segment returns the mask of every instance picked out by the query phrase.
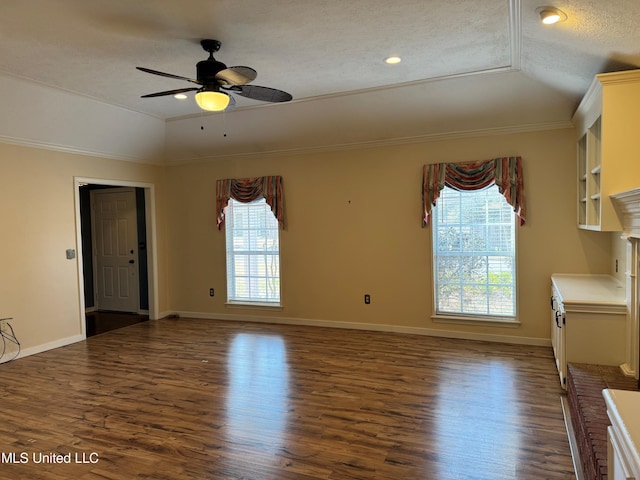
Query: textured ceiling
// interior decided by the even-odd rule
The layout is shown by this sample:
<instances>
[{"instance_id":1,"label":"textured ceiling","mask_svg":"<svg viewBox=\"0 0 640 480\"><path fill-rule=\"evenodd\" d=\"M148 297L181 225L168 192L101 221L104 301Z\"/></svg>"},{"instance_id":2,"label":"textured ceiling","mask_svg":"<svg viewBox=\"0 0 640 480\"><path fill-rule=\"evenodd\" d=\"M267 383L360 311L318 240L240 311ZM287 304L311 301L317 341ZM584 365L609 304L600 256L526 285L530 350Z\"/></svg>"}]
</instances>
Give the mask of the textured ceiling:
<instances>
[{"instance_id":1,"label":"textured ceiling","mask_svg":"<svg viewBox=\"0 0 640 480\"><path fill-rule=\"evenodd\" d=\"M147 74L134 69L138 66L195 78L195 64L207 56L198 43L203 38L216 38L223 43L215 58L229 65L247 65L259 72L254 84L277 88L292 93L295 103L341 98L341 104L348 109L352 98L384 90L391 118L401 118L404 112L415 121L412 105L416 103L431 116L423 122L435 125L425 133L437 133L439 118L449 120L453 113L464 117L470 94L480 97L471 104L477 117L505 111L505 122L514 122L505 109L538 111L547 107L553 115L524 117L544 121L567 121L596 73L640 66L640 3L636 0L564 0L555 4L568 14L568 21L551 27L542 25L535 11L543 2L527 0L458 0L438 1L412 0L298 0L276 1L254 0L3 0L0 4L0 72L166 119L176 119L200 114L192 95L182 102L171 97L140 99L145 94L192 85L186 82ZM397 66L386 65L382 60L393 53L404 58ZM495 74L496 82L480 81L476 92L472 78ZM238 97L238 110L263 103ZM289 106L270 105L274 112L284 113ZM503 73L517 73L502 86ZM451 121L447 128L461 129Z\"/></svg>"}]
</instances>

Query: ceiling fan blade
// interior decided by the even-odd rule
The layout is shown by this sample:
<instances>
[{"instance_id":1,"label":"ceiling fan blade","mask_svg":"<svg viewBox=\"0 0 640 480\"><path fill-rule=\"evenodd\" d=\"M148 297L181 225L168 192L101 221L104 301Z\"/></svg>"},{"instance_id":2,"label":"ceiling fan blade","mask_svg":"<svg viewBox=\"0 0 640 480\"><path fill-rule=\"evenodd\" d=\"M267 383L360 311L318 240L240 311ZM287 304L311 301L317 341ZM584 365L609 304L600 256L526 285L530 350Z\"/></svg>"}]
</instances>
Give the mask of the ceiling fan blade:
<instances>
[{"instance_id":1,"label":"ceiling fan blade","mask_svg":"<svg viewBox=\"0 0 640 480\"><path fill-rule=\"evenodd\" d=\"M241 85L237 86L233 86L228 88L221 87L226 90L248 98L268 102L286 102L292 100L292 96L288 93L283 91L267 87L252 85Z\"/></svg>"},{"instance_id":2,"label":"ceiling fan blade","mask_svg":"<svg viewBox=\"0 0 640 480\"><path fill-rule=\"evenodd\" d=\"M254 80L257 76L257 72L253 68L242 66L233 66L222 70L216 73L215 77L221 85L244 85Z\"/></svg>"},{"instance_id":3,"label":"ceiling fan blade","mask_svg":"<svg viewBox=\"0 0 640 480\"><path fill-rule=\"evenodd\" d=\"M188 81L200 85L200 81L181 76L171 74L157 71L149 69L142 67L135 67L139 70L148 73L165 77L171 78Z\"/></svg>"},{"instance_id":4,"label":"ceiling fan blade","mask_svg":"<svg viewBox=\"0 0 640 480\"><path fill-rule=\"evenodd\" d=\"M146 98L164 96L173 95L181 93L183 93L191 91L199 90L199 88L193 87L188 87L190 88L185 88L177 89L166 91L154 93L141 96L141 98Z\"/></svg>"}]
</instances>

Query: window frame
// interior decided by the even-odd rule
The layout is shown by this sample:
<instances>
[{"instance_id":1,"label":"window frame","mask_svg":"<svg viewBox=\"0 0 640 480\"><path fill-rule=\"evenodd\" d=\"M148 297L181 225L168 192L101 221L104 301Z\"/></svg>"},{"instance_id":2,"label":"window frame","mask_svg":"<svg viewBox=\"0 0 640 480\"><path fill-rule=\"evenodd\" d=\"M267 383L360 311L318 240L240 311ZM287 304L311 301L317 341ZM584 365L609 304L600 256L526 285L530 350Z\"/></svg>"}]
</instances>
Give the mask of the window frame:
<instances>
[{"instance_id":1,"label":"window frame","mask_svg":"<svg viewBox=\"0 0 640 480\"><path fill-rule=\"evenodd\" d=\"M430 237L431 243L431 276L432 286L431 290L432 302L432 310L431 319L435 322L471 325L481 325L511 327L516 327L520 325L519 316L519 310L520 304L519 297L520 283L519 279L518 242L518 224L517 216L513 213L513 233L514 251L513 256L514 268L515 290L514 294L515 310L514 315L500 315L480 314L457 312L438 312L437 307L437 265L435 232L438 222L437 213L438 205L433 207L432 216ZM495 187L495 182L483 189ZM463 189L462 193L473 193L473 191L464 191ZM452 188L446 185L445 188Z\"/></svg>"},{"instance_id":2,"label":"window frame","mask_svg":"<svg viewBox=\"0 0 640 480\"><path fill-rule=\"evenodd\" d=\"M226 296L226 305L229 307L251 307L273 309L282 309L282 273L281 242L280 225L269 205L264 197L260 197L252 202L245 203L231 198L225 208L225 274ZM229 245L229 239L233 234L234 214L226 210L231 206L232 211L235 204L242 205L243 207L260 202L260 208L265 208L266 211L273 216L274 228L269 229L277 231L278 251L277 249L278 265L278 299L271 301L267 299L253 299L235 298L230 298L234 286L230 284Z\"/></svg>"}]
</instances>

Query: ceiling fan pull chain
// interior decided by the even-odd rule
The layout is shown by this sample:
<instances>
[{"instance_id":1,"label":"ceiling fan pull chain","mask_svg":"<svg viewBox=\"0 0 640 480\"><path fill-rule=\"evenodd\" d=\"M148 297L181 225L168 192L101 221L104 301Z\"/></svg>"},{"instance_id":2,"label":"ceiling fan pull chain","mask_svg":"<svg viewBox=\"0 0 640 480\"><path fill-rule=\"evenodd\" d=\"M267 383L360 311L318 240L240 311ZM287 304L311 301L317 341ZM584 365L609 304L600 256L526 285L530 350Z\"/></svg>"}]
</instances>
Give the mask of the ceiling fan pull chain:
<instances>
[{"instance_id":1,"label":"ceiling fan pull chain","mask_svg":"<svg viewBox=\"0 0 640 480\"><path fill-rule=\"evenodd\" d=\"M226 127L226 111L223 111L223 137L227 138Z\"/></svg>"}]
</instances>

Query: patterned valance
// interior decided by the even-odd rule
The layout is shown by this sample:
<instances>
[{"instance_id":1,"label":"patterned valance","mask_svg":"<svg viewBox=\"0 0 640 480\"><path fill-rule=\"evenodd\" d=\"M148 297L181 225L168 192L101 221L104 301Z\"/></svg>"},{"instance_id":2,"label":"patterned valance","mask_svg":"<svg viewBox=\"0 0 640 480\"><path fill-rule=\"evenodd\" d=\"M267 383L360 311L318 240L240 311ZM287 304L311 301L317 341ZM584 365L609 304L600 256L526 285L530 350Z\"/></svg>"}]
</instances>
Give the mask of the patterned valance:
<instances>
[{"instance_id":1,"label":"patterned valance","mask_svg":"<svg viewBox=\"0 0 640 480\"><path fill-rule=\"evenodd\" d=\"M521 157L503 157L490 160L465 163L444 163L425 165L423 169L423 185L422 189L423 203L423 226L427 225L432 209L440 195L440 192L446 185L457 190L478 190L486 187L494 183L498 186L499 191L513 208L520 221L520 225L525 224L525 197L523 187L523 177Z\"/></svg>"},{"instance_id":2,"label":"patterned valance","mask_svg":"<svg viewBox=\"0 0 640 480\"><path fill-rule=\"evenodd\" d=\"M217 226L220 230L224 223L224 210L231 198L240 202L248 203L257 199L262 196L270 207L281 227L283 226L283 197L282 176L264 176L264 177L240 179L227 179L217 180L216 185L216 200Z\"/></svg>"}]
</instances>

